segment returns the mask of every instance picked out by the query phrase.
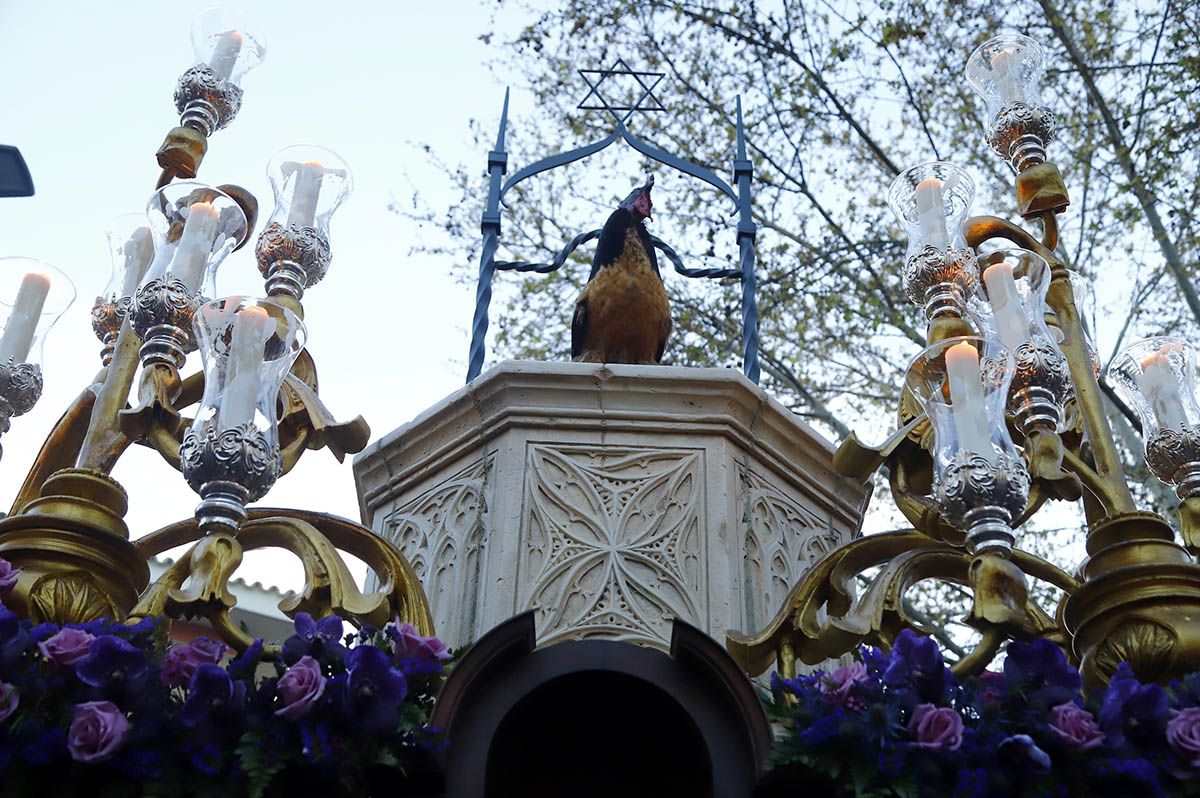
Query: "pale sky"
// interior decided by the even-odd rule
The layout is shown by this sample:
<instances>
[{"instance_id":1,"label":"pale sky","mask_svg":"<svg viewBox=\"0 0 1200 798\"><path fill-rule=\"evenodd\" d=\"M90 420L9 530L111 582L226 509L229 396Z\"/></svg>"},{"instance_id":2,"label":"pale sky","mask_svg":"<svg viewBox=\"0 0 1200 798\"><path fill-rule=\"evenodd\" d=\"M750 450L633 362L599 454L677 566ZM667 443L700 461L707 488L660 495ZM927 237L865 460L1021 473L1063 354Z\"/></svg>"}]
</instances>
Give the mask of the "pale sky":
<instances>
[{"instance_id":1,"label":"pale sky","mask_svg":"<svg viewBox=\"0 0 1200 798\"><path fill-rule=\"evenodd\" d=\"M427 232L388 210L388 203L420 191L435 209L457 200L448 182L417 146L430 141L444 160L484 169L487 155L470 145L469 120L477 117L492 125L499 115L504 86L484 66L492 52L476 38L487 29L491 4L461 0L344 4L303 0L248 0L240 5L268 44L265 61L241 81L246 95L238 118L211 138L199 180L243 185L260 199L260 221L269 215L273 199L264 171L271 154L290 143L313 143L338 151L352 168L356 187L331 224L333 263L327 277L304 296L309 348L317 363L322 398L340 420L363 414L378 439L463 384L474 288L453 283L449 263L408 252ZM52 263L70 275L80 296L46 340L44 393L37 407L1 438L0 503L6 510L54 421L99 369L99 345L87 315L111 268L104 232L113 216L143 211L159 171L153 156L166 132L179 122L171 97L177 76L193 63L189 23L212 2L59 2L0 0L0 143L19 146L32 172L38 194L29 199L0 199L0 255L26 255ZM189 515L198 499L179 475L152 452L134 446L113 473L132 495L128 520L134 537ZM351 468L323 452L309 452L261 503L319 510L359 519ZM228 258L217 275L218 295L263 294L251 244ZM278 559L250 556L241 574L251 579L297 587L298 568L279 570ZM511 111L521 113L523 97L514 93ZM198 356L192 355L186 370L198 369Z\"/></svg>"}]
</instances>

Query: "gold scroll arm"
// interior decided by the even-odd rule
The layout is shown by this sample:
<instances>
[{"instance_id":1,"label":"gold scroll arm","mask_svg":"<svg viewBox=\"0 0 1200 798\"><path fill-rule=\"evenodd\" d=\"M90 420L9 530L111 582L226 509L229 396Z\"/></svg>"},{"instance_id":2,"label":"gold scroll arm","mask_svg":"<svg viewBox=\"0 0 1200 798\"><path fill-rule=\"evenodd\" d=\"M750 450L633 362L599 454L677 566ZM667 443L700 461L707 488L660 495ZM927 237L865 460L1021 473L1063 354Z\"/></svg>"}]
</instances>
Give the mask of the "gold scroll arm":
<instances>
[{"instance_id":1,"label":"gold scroll arm","mask_svg":"<svg viewBox=\"0 0 1200 798\"><path fill-rule=\"evenodd\" d=\"M241 650L252 641L227 618L233 603L218 598L227 595L227 581L243 549L282 548L296 555L304 567L305 583L299 594L288 594L280 604L280 609L290 617L303 610L318 618L333 613L358 625L366 623L380 625L395 617L414 625L422 635L433 635L434 629L425 594L411 566L393 544L352 521L327 514L278 508L255 509L229 547L222 547L221 563L210 564L198 571L196 558L212 536L199 541L143 594L133 614L136 618L169 613L172 617L205 615L228 643ZM194 520L188 519L157 530L134 543L146 559L169 549L195 541L201 536ZM375 572L380 584L376 592L362 594L337 550L341 550L361 559ZM188 577L201 582L184 591L181 587ZM222 582L209 584L210 578Z\"/></svg>"},{"instance_id":2,"label":"gold scroll arm","mask_svg":"<svg viewBox=\"0 0 1200 798\"><path fill-rule=\"evenodd\" d=\"M861 643L889 646L901 629L921 627L904 613L903 596L909 587L927 578L968 585L972 556L911 530L862 537L841 546L813 566L790 592L779 612L761 631L750 635L731 631L726 634L726 648L750 675L761 674L774 663L786 678L795 676L795 659L811 665L849 653ZM1047 581L1069 593L1078 585L1073 578L1051 564L1024 551L1013 550L1013 562L1026 574ZM1031 600L1026 606L1021 636L1057 636L1057 623ZM970 658L962 669L982 669L995 653L997 634L1005 638L1010 634L999 626L982 625L984 651ZM863 570L880 565L881 569L860 597L854 595L854 580Z\"/></svg>"}]
</instances>

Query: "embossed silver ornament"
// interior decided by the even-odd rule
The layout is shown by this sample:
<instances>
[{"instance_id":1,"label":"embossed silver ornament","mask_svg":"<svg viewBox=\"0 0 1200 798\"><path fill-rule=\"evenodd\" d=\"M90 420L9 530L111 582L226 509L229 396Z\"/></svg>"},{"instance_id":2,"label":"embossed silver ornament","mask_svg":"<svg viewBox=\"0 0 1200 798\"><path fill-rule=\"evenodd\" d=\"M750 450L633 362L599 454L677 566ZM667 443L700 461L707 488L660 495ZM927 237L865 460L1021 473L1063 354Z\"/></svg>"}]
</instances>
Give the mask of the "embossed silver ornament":
<instances>
[{"instance_id":1,"label":"embossed silver ornament","mask_svg":"<svg viewBox=\"0 0 1200 798\"><path fill-rule=\"evenodd\" d=\"M311 226L283 225L273 221L260 235L255 250L260 272L267 282L266 287L268 296L279 292L290 294L298 299L302 297L304 290L318 283L327 273L331 259L331 251L328 239L320 230Z\"/></svg>"},{"instance_id":2,"label":"embossed silver ornament","mask_svg":"<svg viewBox=\"0 0 1200 798\"><path fill-rule=\"evenodd\" d=\"M103 365L110 365L112 358L116 339L132 305L132 297L97 297L91 312L92 329L103 345L101 356Z\"/></svg>"},{"instance_id":3,"label":"embossed silver ornament","mask_svg":"<svg viewBox=\"0 0 1200 798\"><path fill-rule=\"evenodd\" d=\"M1019 428L1028 436L1037 426L1052 431L1056 429L1061 419L1064 405L1073 392L1068 366L1060 349L1039 333L1021 344L1013 351L1014 369L1009 389L1007 408L1015 417ZM998 378L998 371L1005 369L1005 363L994 358L986 358L980 366L985 380Z\"/></svg>"},{"instance_id":4,"label":"embossed silver ornament","mask_svg":"<svg viewBox=\"0 0 1200 798\"><path fill-rule=\"evenodd\" d=\"M235 531L246 516L245 504L263 497L282 473L282 460L279 446L271 444L266 435L251 422L220 430L212 423L199 432L194 426L187 431L180 447L180 468L187 482L202 497L195 513L203 529L220 527Z\"/></svg>"},{"instance_id":5,"label":"embossed silver ornament","mask_svg":"<svg viewBox=\"0 0 1200 798\"><path fill-rule=\"evenodd\" d=\"M989 548L1011 549L1014 540L1012 523L1024 510L1030 487L1030 478L1023 460L995 450L992 461L980 453L960 450L946 467L934 476L933 494L943 517L952 525L966 532L968 547L974 552Z\"/></svg>"},{"instance_id":6,"label":"embossed silver ornament","mask_svg":"<svg viewBox=\"0 0 1200 798\"><path fill-rule=\"evenodd\" d=\"M1152 473L1163 481L1177 485L1177 492L1181 499L1200 494L1200 426L1186 424L1180 429L1161 427L1145 440L1145 460Z\"/></svg>"},{"instance_id":7,"label":"embossed silver ornament","mask_svg":"<svg viewBox=\"0 0 1200 798\"><path fill-rule=\"evenodd\" d=\"M141 350L142 364L169 363L181 368L187 353L196 347L191 331L191 322L196 310L203 301L200 297L191 293L183 282L169 273L162 277L151 280L139 288L133 298L129 313L130 322L134 330L144 342Z\"/></svg>"},{"instance_id":8,"label":"embossed silver ornament","mask_svg":"<svg viewBox=\"0 0 1200 798\"><path fill-rule=\"evenodd\" d=\"M995 116L988 128L986 138L990 147L1019 173L1030 166L1046 161L1045 147L1055 138L1057 123L1055 115L1048 107L1020 102L1011 102L1004 105Z\"/></svg>"},{"instance_id":9,"label":"embossed silver ornament","mask_svg":"<svg viewBox=\"0 0 1200 798\"><path fill-rule=\"evenodd\" d=\"M208 64L197 64L183 73L177 82L174 94L175 105L181 116L181 125L199 130L206 136L227 126L235 117L240 109L243 95L242 89L230 80L220 77Z\"/></svg>"},{"instance_id":10,"label":"embossed silver ornament","mask_svg":"<svg viewBox=\"0 0 1200 798\"><path fill-rule=\"evenodd\" d=\"M911 302L924 308L927 318L932 319L944 315L961 316L966 298L975 290L978 280L978 268L975 255L969 248L943 250L928 244L906 260L903 276L904 289Z\"/></svg>"}]
</instances>

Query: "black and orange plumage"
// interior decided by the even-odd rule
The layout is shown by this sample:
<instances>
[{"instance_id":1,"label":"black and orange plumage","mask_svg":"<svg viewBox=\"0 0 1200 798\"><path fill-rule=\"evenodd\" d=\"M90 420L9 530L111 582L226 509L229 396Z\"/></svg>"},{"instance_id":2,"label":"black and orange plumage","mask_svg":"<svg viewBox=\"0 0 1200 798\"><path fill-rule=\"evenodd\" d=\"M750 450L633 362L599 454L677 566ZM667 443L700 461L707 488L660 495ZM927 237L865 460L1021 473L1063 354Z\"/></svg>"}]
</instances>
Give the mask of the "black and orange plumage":
<instances>
[{"instance_id":1,"label":"black and orange plumage","mask_svg":"<svg viewBox=\"0 0 1200 798\"><path fill-rule=\"evenodd\" d=\"M650 192L654 182L651 176L645 184L632 192L609 217L600 234L588 282L576 303L572 324L572 357L575 361L617 363L656 364L661 361L671 328L670 308L653 246L643 221L651 215Z\"/></svg>"}]
</instances>

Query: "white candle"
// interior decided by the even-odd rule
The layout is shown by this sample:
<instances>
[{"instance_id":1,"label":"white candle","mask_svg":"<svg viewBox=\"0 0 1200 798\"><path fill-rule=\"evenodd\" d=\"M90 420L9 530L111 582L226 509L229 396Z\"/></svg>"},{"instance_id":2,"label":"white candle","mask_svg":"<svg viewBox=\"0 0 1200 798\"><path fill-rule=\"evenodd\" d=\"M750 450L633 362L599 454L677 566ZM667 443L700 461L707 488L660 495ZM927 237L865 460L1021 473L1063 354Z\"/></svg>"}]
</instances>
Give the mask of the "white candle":
<instances>
[{"instance_id":1,"label":"white candle","mask_svg":"<svg viewBox=\"0 0 1200 798\"><path fill-rule=\"evenodd\" d=\"M1138 378L1138 385L1149 401L1160 427L1181 430L1187 422L1181 399L1182 393L1181 386L1169 362L1168 349L1164 347L1141 361L1141 372Z\"/></svg>"},{"instance_id":2,"label":"white candle","mask_svg":"<svg viewBox=\"0 0 1200 798\"><path fill-rule=\"evenodd\" d=\"M233 72L239 54L244 42L244 36L234 29L221 33L208 66L222 79L229 79Z\"/></svg>"},{"instance_id":3,"label":"white candle","mask_svg":"<svg viewBox=\"0 0 1200 798\"><path fill-rule=\"evenodd\" d=\"M1011 264L999 262L988 267L983 275L999 338L1006 349L1015 356L1016 349L1028 339L1028 325L1022 312L1021 300L1017 292Z\"/></svg>"},{"instance_id":4,"label":"white candle","mask_svg":"<svg viewBox=\"0 0 1200 798\"><path fill-rule=\"evenodd\" d=\"M259 387L259 369L272 320L266 310L256 306L249 306L237 312L231 336L224 395L218 415L218 427L225 430L253 420Z\"/></svg>"},{"instance_id":5,"label":"white candle","mask_svg":"<svg viewBox=\"0 0 1200 798\"><path fill-rule=\"evenodd\" d=\"M290 169L296 173L295 186L292 196L292 201L287 221L287 226L305 227L313 225L323 176L325 171L320 163L312 161L301 164L289 162L282 165L285 173Z\"/></svg>"},{"instance_id":6,"label":"white candle","mask_svg":"<svg viewBox=\"0 0 1200 798\"><path fill-rule=\"evenodd\" d=\"M144 276L154 257L154 250L150 227L139 227L124 246L124 272L121 296L126 297L132 296Z\"/></svg>"},{"instance_id":7,"label":"white candle","mask_svg":"<svg viewBox=\"0 0 1200 798\"><path fill-rule=\"evenodd\" d=\"M8 320L0 340L0 364L11 361L18 364L26 362L50 286L50 277L37 273L27 273L22 280Z\"/></svg>"},{"instance_id":8,"label":"white candle","mask_svg":"<svg viewBox=\"0 0 1200 798\"><path fill-rule=\"evenodd\" d=\"M943 183L935 178L926 178L918 183L915 190L915 199L921 233L926 242L942 250L946 249L948 240L943 207Z\"/></svg>"},{"instance_id":9,"label":"white candle","mask_svg":"<svg viewBox=\"0 0 1200 798\"><path fill-rule=\"evenodd\" d=\"M217 210L211 203L199 202L191 205L182 233L170 264L166 270L182 282L193 295L198 289L218 233L219 215Z\"/></svg>"},{"instance_id":10,"label":"white candle","mask_svg":"<svg viewBox=\"0 0 1200 798\"><path fill-rule=\"evenodd\" d=\"M947 348L945 359L953 418L960 449L966 452L981 454L991 462L995 462L988 426L978 354L970 343L963 342Z\"/></svg>"},{"instance_id":11,"label":"white candle","mask_svg":"<svg viewBox=\"0 0 1200 798\"><path fill-rule=\"evenodd\" d=\"M1002 97L1003 104L1026 101L1020 81L1019 69L1020 65L1019 58L1017 54L1007 50L1002 50L994 55L991 60L992 76Z\"/></svg>"}]
</instances>

